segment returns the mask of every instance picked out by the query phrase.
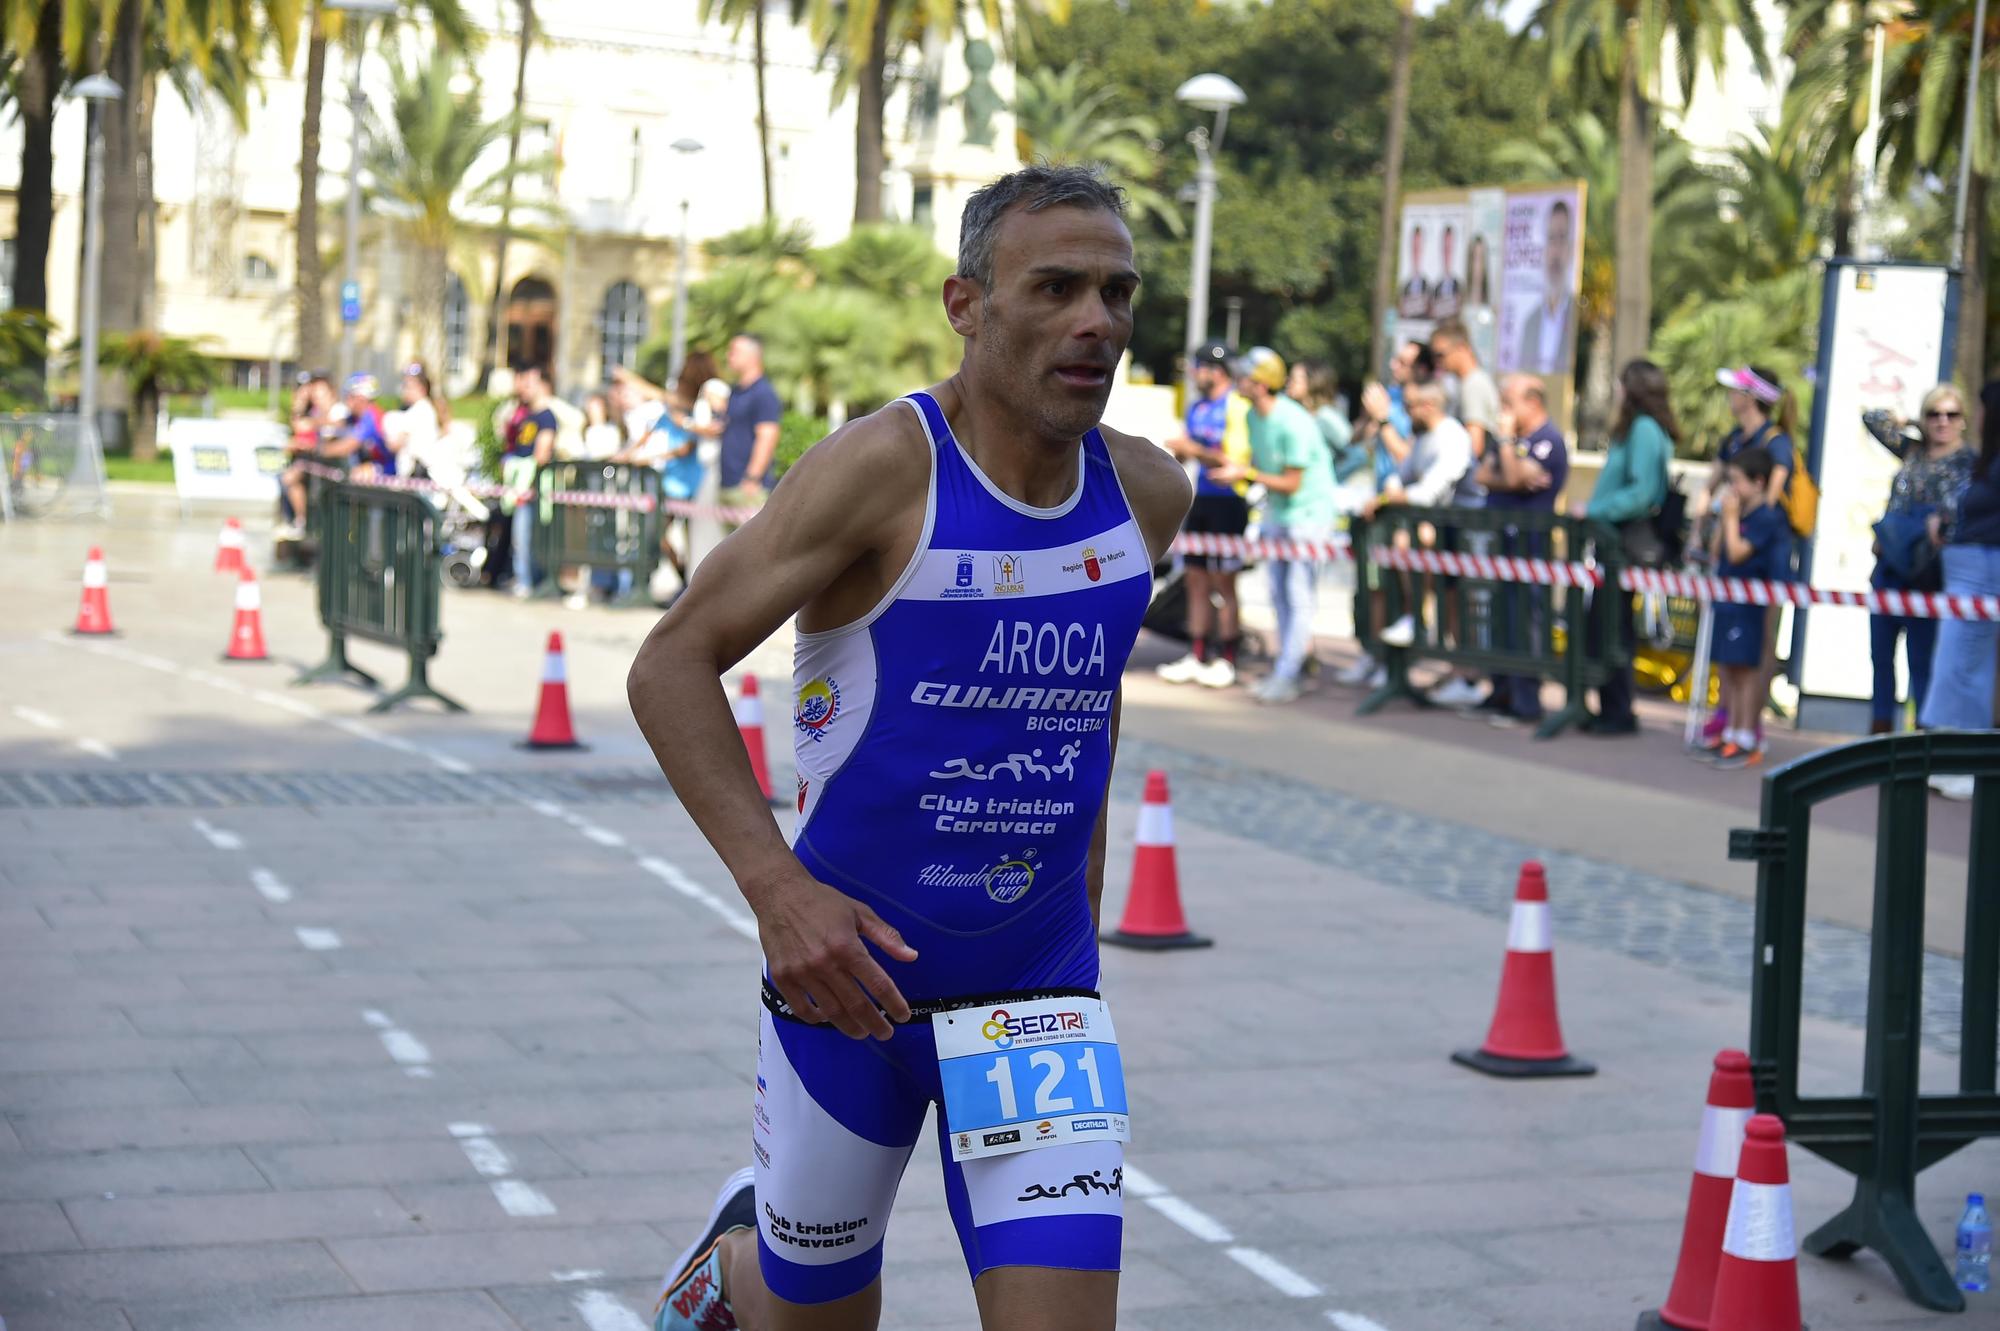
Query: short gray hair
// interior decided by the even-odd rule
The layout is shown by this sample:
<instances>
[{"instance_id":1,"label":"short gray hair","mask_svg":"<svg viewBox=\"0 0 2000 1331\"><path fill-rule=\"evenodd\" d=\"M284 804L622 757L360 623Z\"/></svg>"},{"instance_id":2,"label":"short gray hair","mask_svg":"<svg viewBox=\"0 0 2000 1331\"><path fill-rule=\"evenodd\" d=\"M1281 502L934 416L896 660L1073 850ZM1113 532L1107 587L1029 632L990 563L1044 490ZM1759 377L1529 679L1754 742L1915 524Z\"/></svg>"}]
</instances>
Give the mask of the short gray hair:
<instances>
[{"instance_id":1,"label":"short gray hair","mask_svg":"<svg viewBox=\"0 0 2000 1331\"><path fill-rule=\"evenodd\" d=\"M1443 406L1446 400L1443 387L1435 382L1409 385L1404 390L1405 405L1422 402Z\"/></svg>"},{"instance_id":2,"label":"short gray hair","mask_svg":"<svg viewBox=\"0 0 2000 1331\"><path fill-rule=\"evenodd\" d=\"M1122 219L1126 212L1125 191L1108 180L1100 167L1093 165L1059 165L1043 162L1018 169L976 190L963 209L956 274L990 289L993 276L993 257L999 224L1006 213L1018 205L1030 213L1057 206L1103 209Z\"/></svg>"}]
</instances>

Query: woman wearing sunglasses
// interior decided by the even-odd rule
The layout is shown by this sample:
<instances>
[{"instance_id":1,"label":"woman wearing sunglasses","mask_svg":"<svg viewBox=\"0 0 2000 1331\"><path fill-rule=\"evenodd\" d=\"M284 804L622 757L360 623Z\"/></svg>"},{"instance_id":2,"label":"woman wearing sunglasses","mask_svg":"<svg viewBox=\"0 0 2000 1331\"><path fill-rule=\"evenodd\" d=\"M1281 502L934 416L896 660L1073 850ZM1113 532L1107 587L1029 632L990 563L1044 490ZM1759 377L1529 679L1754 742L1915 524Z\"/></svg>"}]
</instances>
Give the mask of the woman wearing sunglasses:
<instances>
[{"instance_id":1,"label":"woman wearing sunglasses","mask_svg":"<svg viewBox=\"0 0 2000 1331\"><path fill-rule=\"evenodd\" d=\"M1945 588L1940 557L1942 518L1948 504L1967 484L1975 461L1967 443L1964 395L1955 384L1939 384L1925 395L1920 413L1921 442L1911 447L1894 479L1884 517L1875 526L1875 566L1870 585L1879 590L1938 592ZM1924 617L1875 614L1871 615L1870 642L1873 673L1871 733L1889 733L1895 729L1899 702L1894 658L1899 637L1904 645L1910 697L1921 706L1930 683L1939 621Z\"/></svg>"},{"instance_id":2,"label":"woman wearing sunglasses","mask_svg":"<svg viewBox=\"0 0 2000 1331\"><path fill-rule=\"evenodd\" d=\"M2000 381L1988 384L1982 395L1981 445L1963 486L1947 499L1942 512L1932 519L1943 545L1944 591L1955 596L2000 596ZM1993 729L1996 649L2000 649L2000 624L1990 621L1950 620L1940 623L1933 673L1919 718L1926 728L1972 730ZM1931 786L1951 799L1970 799L1973 790L1971 777L1932 777ZM1962 398L1958 404L1960 430L1967 426Z\"/></svg>"}]
</instances>

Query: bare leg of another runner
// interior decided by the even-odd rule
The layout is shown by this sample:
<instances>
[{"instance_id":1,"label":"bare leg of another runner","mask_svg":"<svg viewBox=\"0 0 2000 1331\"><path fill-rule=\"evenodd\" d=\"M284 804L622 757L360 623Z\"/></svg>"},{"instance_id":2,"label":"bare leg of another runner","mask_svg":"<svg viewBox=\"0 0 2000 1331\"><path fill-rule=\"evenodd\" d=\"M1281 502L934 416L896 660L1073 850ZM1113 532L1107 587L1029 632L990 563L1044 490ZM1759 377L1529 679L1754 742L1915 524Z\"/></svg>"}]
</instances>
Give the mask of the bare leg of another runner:
<instances>
[{"instance_id":1,"label":"bare leg of another runner","mask_svg":"<svg viewBox=\"0 0 2000 1331\"><path fill-rule=\"evenodd\" d=\"M1119 1276L1117 1272L1064 1270L1040 1267L997 1267L984 1272L974 1285L984 1331L1111 1331L1115 1326Z\"/></svg>"},{"instance_id":2,"label":"bare leg of another runner","mask_svg":"<svg viewBox=\"0 0 2000 1331\"><path fill-rule=\"evenodd\" d=\"M1209 575L1220 604L1217 613L1217 639L1227 651L1232 651L1239 635L1238 573L1213 570Z\"/></svg>"},{"instance_id":3,"label":"bare leg of another runner","mask_svg":"<svg viewBox=\"0 0 2000 1331\"><path fill-rule=\"evenodd\" d=\"M1187 625L1190 637L1190 651L1199 659L1205 659L1203 641L1209 638L1213 624L1214 612L1211 597L1214 586L1214 576L1208 569L1188 565L1184 571L1187 601Z\"/></svg>"}]
</instances>

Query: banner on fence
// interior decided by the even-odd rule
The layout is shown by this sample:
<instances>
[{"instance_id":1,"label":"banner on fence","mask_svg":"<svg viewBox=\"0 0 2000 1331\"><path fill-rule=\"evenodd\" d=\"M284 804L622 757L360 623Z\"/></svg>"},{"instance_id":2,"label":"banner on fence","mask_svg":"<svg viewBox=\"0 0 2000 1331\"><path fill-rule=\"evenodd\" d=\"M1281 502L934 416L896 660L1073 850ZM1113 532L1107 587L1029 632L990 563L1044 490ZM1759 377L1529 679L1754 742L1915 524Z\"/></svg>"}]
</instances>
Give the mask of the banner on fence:
<instances>
[{"instance_id":1,"label":"banner on fence","mask_svg":"<svg viewBox=\"0 0 2000 1331\"><path fill-rule=\"evenodd\" d=\"M183 506L198 500L273 500L278 492L278 478L286 466L287 430L276 421L245 421L179 417L168 424L166 442L173 454L176 488Z\"/></svg>"}]
</instances>

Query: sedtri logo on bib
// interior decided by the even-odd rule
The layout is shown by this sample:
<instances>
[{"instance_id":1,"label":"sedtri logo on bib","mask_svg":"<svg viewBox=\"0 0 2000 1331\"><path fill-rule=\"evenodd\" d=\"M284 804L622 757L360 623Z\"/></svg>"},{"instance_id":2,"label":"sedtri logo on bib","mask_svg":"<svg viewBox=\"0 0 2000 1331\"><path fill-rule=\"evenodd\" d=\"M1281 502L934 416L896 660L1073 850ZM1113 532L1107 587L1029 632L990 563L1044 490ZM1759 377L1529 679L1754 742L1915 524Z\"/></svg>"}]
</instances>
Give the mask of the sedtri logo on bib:
<instances>
[{"instance_id":1,"label":"sedtri logo on bib","mask_svg":"<svg viewBox=\"0 0 2000 1331\"><path fill-rule=\"evenodd\" d=\"M1056 998L969 1008L938 1014L932 1020L953 1158L959 1161L1097 1139L1130 1142L1127 1099L1117 1042L1106 1004L1099 998Z\"/></svg>"}]
</instances>

